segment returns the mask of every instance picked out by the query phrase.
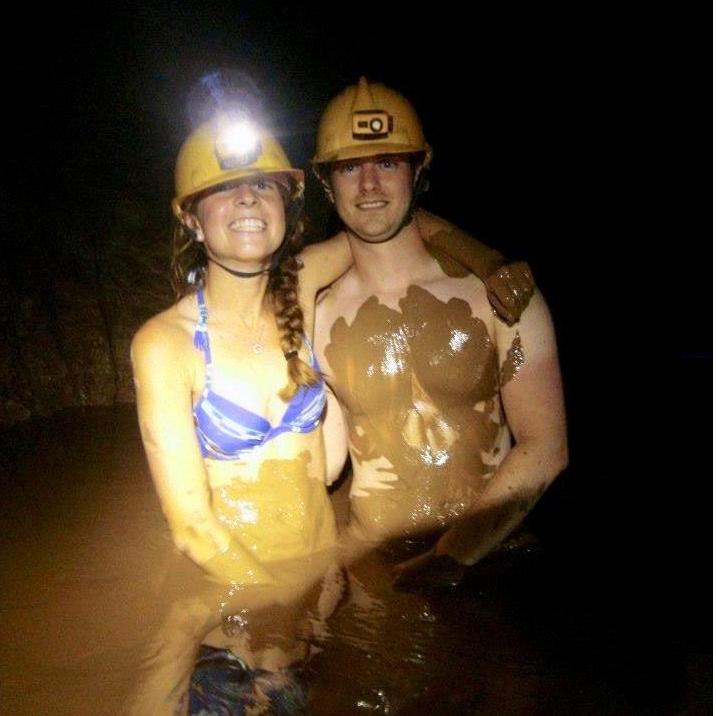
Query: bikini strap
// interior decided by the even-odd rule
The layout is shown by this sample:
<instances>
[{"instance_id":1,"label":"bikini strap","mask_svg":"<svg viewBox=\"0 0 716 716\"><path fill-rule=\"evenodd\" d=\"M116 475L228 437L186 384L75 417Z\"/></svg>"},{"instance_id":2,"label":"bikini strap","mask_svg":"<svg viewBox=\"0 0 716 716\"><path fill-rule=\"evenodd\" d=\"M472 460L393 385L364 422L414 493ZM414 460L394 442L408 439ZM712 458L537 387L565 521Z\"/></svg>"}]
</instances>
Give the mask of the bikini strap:
<instances>
[{"instance_id":1,"label":"bikini strap","mask_svg":"<svg viewBox=\"0 0 716 716\"><path fill-rule=\"evenodd\" d=\"M203 289L199 288L197 291L197 300L199 316L194 334L194 346L203 353L206 367L206 383L205 390L208 389L211 383L212 363L208 332L207 328L208 314L208 310L205 301Z\"/></svg>"},{"instance_id":2,"label":"bikini strap","mask_svg":"<svg viewBox=\"0 0 716 716\"><path fill-rule=\"evenodd\" d=\"M303 337L303 343L308 348L309 356L312 367L320 373L320 367L314 352L313 346L307 335L304 332Z\"/></svg>"}]
</instances>

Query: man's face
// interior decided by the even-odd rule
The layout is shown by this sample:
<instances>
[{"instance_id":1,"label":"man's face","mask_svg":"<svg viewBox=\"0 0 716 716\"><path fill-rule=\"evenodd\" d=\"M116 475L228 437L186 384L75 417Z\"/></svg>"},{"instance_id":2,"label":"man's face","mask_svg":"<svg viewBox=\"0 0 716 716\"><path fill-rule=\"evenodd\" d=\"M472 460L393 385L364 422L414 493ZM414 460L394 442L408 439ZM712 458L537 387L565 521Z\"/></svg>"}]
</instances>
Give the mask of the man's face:
<instances>
[{"instance_id":1,"label":"man's face","mask_svg":"<svg viewBox=\"0 0 716 716\"><path fill-rule=\"evenodd\" d=\"M400 226L412 199L413 170L407 155L387 155L345 160L334 164L331 173L331 182L337 211L345 225L365 241L377 243L390 237Z\"/></svg>"}]
</instances>

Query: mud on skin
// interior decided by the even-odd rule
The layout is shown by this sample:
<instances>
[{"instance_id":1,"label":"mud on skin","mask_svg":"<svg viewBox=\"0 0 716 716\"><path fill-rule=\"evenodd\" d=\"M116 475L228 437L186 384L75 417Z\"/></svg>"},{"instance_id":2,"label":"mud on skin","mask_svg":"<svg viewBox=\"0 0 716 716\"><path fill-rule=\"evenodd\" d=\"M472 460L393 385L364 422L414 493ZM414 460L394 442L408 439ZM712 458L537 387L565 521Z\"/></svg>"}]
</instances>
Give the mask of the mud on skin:
<instances>
[{"instance_id":1,"label":"mud on skin","mask_svg":"<svg viewBox=\"0 0 716 716\"><path fill-rule=\"evenodd\" d=\"M383 304L373 295L360 307L350 327L342 317L332 327L325 354L333 375L336 394L347 407L352 455L356 468L352 493L352 510L361 528L372 537L382 538L447 526L476 501L510 442L499 398L500 372L496 347L483 320L473 314L470 304L459 297L443 301L422 287L410 286L395 310ZM501 373L509 373L505 365L517 365L519 352L515 344L513 358L507 357Z\"/></svg>"}]
</instances>

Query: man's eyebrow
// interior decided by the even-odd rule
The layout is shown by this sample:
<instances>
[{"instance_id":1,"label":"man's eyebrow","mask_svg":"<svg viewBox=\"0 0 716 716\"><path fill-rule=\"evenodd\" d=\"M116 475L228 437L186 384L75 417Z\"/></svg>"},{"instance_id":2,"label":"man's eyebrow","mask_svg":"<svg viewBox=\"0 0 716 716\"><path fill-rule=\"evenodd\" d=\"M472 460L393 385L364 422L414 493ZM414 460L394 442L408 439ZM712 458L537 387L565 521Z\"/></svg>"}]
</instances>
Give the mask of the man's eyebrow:
<instances>
[{"instance_id":1,"label":"man's eyebrow","mask_svg":"<svg viewBox=\"0 0 716 716\"><path fill-rule=\"evenodd\" d=\"M374 160L378 161L388 159L392 160L397 161L407 160L407 155L402 154L398 153L387 153L385 154L375 155Z\"/></svg>"},{"instance_id":2,"label":"man's eyebrow","mask_svg":"<svg viewBox=\"0 0 716 716\"><path fill-rule=\"evenodd\" d=\"M408 155L399 153L388 153L384 154L373 155L366 157L352 158L337 160L333 166L352 165L358 165L369 162L375 162L387 160L398 161L408 161Z\"/></svg>"}]
</instances>

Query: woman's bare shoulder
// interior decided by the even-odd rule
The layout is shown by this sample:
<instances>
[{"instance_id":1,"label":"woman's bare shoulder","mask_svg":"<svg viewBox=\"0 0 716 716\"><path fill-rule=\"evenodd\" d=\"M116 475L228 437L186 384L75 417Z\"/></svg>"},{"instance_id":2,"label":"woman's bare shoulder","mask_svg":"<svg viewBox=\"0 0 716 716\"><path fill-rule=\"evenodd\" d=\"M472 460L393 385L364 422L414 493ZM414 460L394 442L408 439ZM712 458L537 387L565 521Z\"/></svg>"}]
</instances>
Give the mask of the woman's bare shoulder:
<instances>
[{"instance_id":1,"label":"woman's bare shoulder","mask_svg":"<svg viewBox=\"0 0 716 716\"><path fill-rule=\"evenodd\" d=\"M186 351L192 344L192 337L197 317L196 302L192 294L183 298L177 303L146 321L137 331L132 339L131 348L132 360L143 357L149 360L177 358Z\"/></svg>"}]
</instances>

